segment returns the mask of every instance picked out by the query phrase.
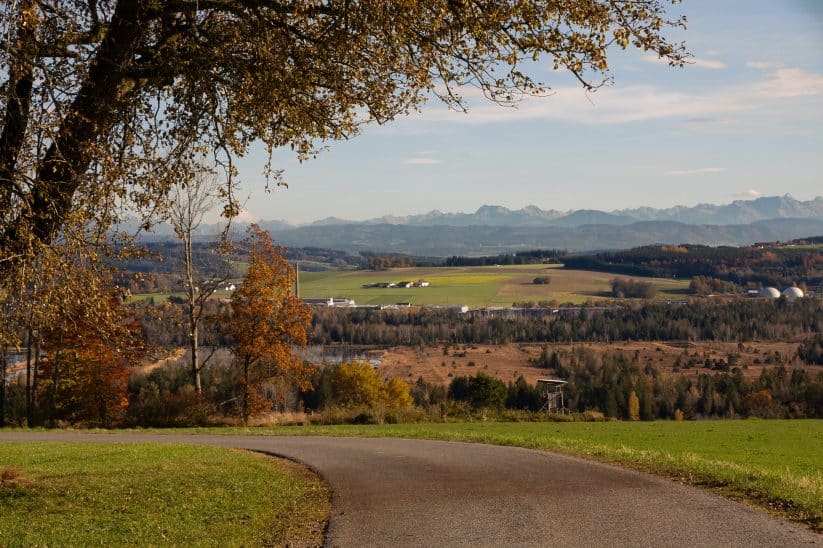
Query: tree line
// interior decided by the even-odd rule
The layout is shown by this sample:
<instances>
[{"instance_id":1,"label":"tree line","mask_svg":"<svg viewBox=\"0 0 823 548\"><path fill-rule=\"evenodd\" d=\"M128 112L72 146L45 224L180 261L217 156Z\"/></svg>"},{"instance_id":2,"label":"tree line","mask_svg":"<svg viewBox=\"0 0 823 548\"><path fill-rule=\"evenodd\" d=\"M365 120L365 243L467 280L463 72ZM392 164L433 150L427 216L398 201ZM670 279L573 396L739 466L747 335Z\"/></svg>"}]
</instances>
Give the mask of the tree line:
<instances>
[{"instance_id":1,"label":"tree line","mask_svg":"<svg viewBox=\"0 0 823 548\"><path fill-rule=\"evenodd\" d=\"M490 412L504 418L506 411L538 412L544 402L538 388L521 378L511 384L483 375L453 378L448 386L431 385L420 379L410 384L397 378L386 382L370 364L355 362L311 368L290 358L283 362L284 347L269 349L267 342L278 338L248 324L254 317L242 321L237 305L251 302L250 295L241 295L230 304L212 302L203 338L204 349L213 359L202 371L202 392L196 391L187 357L144 374L133 374L129 367L141 356L154 351L140 335L153 325L157 331L178 334L167 340L173 347L185 342L185 320L181 305L165 304L155 323L132 312L122 316L131 341L142 341L125 355L100 343L90 344L85 331L77 331L77 338L64 338L59 363L52 337L44 333L39 350L32 348L35 381L29 386L23 376L5 386L5 419L11 423L52 424L63 423L158 426L204 424L230 417L240 418L270 409L314 411L318 420L367 422L424 413L428 420ZM773 417L823 417L823 378L813 377L801 368L788 369L785 364L794 361L794 356L763 355L768 367L755 379L747 379L736 357L708 359L685 350L675 363L675 369L697 369L697 377L662 375L652 362L643 363L638 355L616 351L600 355L582 347L555 351L548 342L533 364L569 381L565 388L567 409L577 413L598 413L607 418L665 419L750 416ZM358 325L392 337L409 337L399 344L420 344L420 336L454 323L451 342L485 342L473 336L488 328L493 336L525 335L530 324L547 326L543 320L476 318L442 312L434 313L354 311L345 325ZM823 364L823 335L818 334L799 343L797 356L807 364ZM800 307L768 303L774 313L764 321L788 327ZM595 314L584 312L549 319L583 328L589 322L598 322L614 309ZM645 314L651 325L658 321L654 315L673 308L645 305L627 308L624 313ZM347 318L339 310L318 311L306 340L316 341L317 318ZM719 323L742 311L731 305L715 305ZM250 332L263 337L240 345L241 334ZM694 314L706 314L706 303L695 304ZM467 331L459 328L459 323L480 323ZM300 333L293 333L285 339L299 344ZM739 322L751 322L754 315L738 316ZM158 307L142 306L133 310L157 311ZM744 305L764 305L743 300ZM781 331L772 332L781 341ZM689 311L685 304L676 310ZM256 287L252 279L246 287ZM123 338L119 351L126 348Z\"/></svg>"},{"instance_id":2,"label":"tree line","mask_svg":"<svg viewBox=\"0 0 823 548\"><path fill-rule=\"evenodd\" d=\"M810 286L823 286L823 249L817 246L796 246L740 247L724 246L714 247L702 245L684 244L644 246L625 251L600 253L592 255L568 257L563 261L567 268L608 272L636 276L689 279L697 277L732 283L742 288L758 285L784 287L794 284Z\"/></svg>"},{"instance_id":3,"label":"tree line","mask_svg":"<svg viewBox=\"0 0 823 548\"><path fill-rule=\"evenodd\" d=\"M440 265L446 267L478 266L509 265L544 264L549 263L561 263L566 255L568 250L562 249L538 249L536 250L520 251L513 253L505 253L489 256L453 256L445 258Z\"/></svg>"},{"instance_id":4,"label":"tree line","mask_svg":"<svg viewBox=\"0 0 823 548\"><path fill-rule=\"evenodd\" d=\"M624 353L616 352L599 355L585 349L579 348L563 355L551 354L556 366L554 374L569 381L563 388L567 411L575 413L597 412L608 418L635 420L755 417L770 418L794 418L823 417L823 373L814 378L804 369L788 369L783 365L764 369L756 379L747 379L737 366L729 372L702 372L694 379L688 377L664 375L651 363L642 364ZM513 383L507 383L480 373L471 377L457 377L452 380L442 401L447 398L457 402L464 402L474 409L510 409L537 411L546 403L539 388L526 382L522 377ZM425 383L420 379L417 384L417 392Z\"/></svg>"},{"instance_id":5,"label":"tree line","mask_svg":"<svg viewBox=\"0 0 823 548\"><path fill-rule=\"evenodd\" d=\"M792 303L782 299L772 301L739 298L724 302L702 299L670 304L651 302L609 307L559 309L555 314L548 308L540 314L507 318L433 309L390 311L359 309L319 309L314 312L309 337L313 344L400 345L436 345L444 342L464 344L490 344L548 342L560 343L577 342L654 341L709 341L732 342L759 340L801 342L823 331L823 318L820 314L820 300L800 299Z\"/></svg>"}]
</instances>

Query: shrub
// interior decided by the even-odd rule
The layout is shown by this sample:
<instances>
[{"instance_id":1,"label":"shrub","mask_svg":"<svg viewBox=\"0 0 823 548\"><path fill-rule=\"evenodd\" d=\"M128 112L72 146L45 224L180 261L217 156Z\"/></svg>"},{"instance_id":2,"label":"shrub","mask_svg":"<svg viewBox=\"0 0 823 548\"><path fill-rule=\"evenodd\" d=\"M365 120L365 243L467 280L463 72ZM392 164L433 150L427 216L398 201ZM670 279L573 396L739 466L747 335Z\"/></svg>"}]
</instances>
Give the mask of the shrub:
<instances>
[{"instance_id":1,"label":"shrub","mask_svg":"<svg viewBox=\"0 0 823 548\"><path fill-rule=\"evenodd\" d=\"M341 364L329 370L326 380L327 388L325 405L333 404L345 407L359 407L374 408L380 406L391 408L404 408L409 407L413 404L409 384L398 378L392 378L385 382L380 377L376 371L367 363L358 361Z\"/></svg>"},{"instance_id":2,"label":"shrub","mask_svg":"<svg viewBox=\"0 0 823 548\"><path fill-rule=\"evenodd\" d=\"M818 334L812 339L805 341L799 345L797 352L799 358L805 363L810 365L814 364L823 365L823 334Z\"/></svg>"},{"instance_id":3,"label":"shrub","mask_svg":"<svg viewBox=\"0 0 823 548\"><path fill-rule=\"evenodd\" d=\"M640 280L615 278L611 280L612 296L619 298L643 298L647 299L652 298L657 294L657 288L650 282L645 282Z\"/></svg>"},{"instance_id":4,"label":"shrub","mask_svg":"<svg viewBox=\"0 0 823 548\"><path fill-rule=\"evenodd\" d=\"M479 373L472 377L455 377L449 387L449 395L453 400L468 402L474 409L487 408L501 409L506 401L508 391L505 384L499 380L483 373Z\"/></svg>"},{"instance_id":5,"label":"shrub","mask_svg":"<svg viewBox=\"0 0 823 548\"><path fill-rule=\"evenodd\" d=\"M633 389L629 395L628 404L628 418L632 421L636 421L640 419L640 402L636 393Z\"/></svg>"}]
</instances>

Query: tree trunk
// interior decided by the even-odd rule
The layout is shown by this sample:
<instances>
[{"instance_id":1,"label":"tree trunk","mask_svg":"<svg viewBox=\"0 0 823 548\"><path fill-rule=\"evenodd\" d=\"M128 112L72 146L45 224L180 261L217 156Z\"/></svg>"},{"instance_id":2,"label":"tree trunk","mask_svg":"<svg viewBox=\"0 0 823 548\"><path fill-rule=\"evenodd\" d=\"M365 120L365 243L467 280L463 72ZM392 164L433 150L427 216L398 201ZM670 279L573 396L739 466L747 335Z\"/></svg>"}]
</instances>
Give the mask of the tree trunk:
<instances>
[{"instance_id":1,"label":"tree trunk","mask_svg":"<svg viewBox=\"0 0 823 548\"><path fill-rule=\"evenodd\" d=\"M30 115L31 98L34 79L34 64L32 59L38 24L38 16L32 0L23 0L18 7L20 17L14 42L8 50L11 55L8 74L6 107L3 130L0 136L0 210L6 211L12 206L16 180L15 173L17 161L24 143Z\"/></svg>"},{"instance_id":2,"label":"tree trunk","mask_svg":"<svg viewBox=\"0 0 823 548\"><path fill-rule=\"evenodd\" d=\"M248 418L248 401L249 379L250 356L246 355L244 358L243 379L242 398L242 409L241 409L243 424L246 425Z\"/></svg>"},{"instance_id":3,"label":"tree trunk","mask_svg":"<svg viewBox=\"0 0 823 548\"><path fill-rule=\"evenodd\" d=\"M4 344L0 353L0 428L4 428L5 424L6 391L7 358L7 348Z\"/></svg>"},{"instance_id":4,"label":"tree trunk","mask_svg":"<svg viewBox=\"0 0 823 548\"><path fill-rule=\"evenodd\" d=\"M31 388L32 384L32 331L30 327L26 333L26 369L25 398L26 420L28 426L32 426L33 412Z\"/></svg>"},{"instance_id":5,"label":"tree trunk","mask_svg":"<svg viewBox=\"0 0 823 548\"><path fill-rule=\"evenodd\" d=\"M29 231L38 241L50 243L59 230L72 205L73 199L97 150L96 146L111 128L123 99L132 91L134 83L127 80L126 76L145 29L143 22L146 5L139 0L118 0L108 33L99 46L88 74L37 170L29 205L0 235L0 246L8 256L24 255L28 251ZM9 260L0 263L0 274L12 267Z\"/></svg>"},{"instance_id":6,"label":"tree trunk","mask_svg":"<svg viewBox=\"0 0 823 548\"><path fill-rule=\"evenodd\" d=\"M57 408L57 393L59 381L59 376L63 334L61 334L57 347L55 351L52 375L52 385L50 397L50 412L49 423L51 427L54 427L56 422Z\"/></svg>"},{"instance_id":7,"label":"tree trunk","mask_svg":"<svg viewBox=\"0 0 823 548\"><path fill-rule=\"evenodd\" d=\"M191 357L191 367L195 390L198 396L201 396L202 392L200 372L199 347L199 332L197 324L193 319L190 339Z\"/></svg>"},{"instance_id":8,"label":"tree trunk","mask_svg":"<svg viewBox=\"0 0 823 548\"><path fill-rule=\"evenodd\" d=\"M191 354L191 371L193 384L198 397L200 396L202 391L201 387L199 357L199 337L198 320L199 316L197 308L199 302L200 296L196 294L196 289L194 281L194 272L192 246L192 230L191 221L186 226L182 227L186 276L185 282L188 300L189 330L189 334Z\"/></svg>"},{"instance_id":9,"label":"tree trunk","mask_svg":"<svg viewBox=\"0 0 823 548\"><path fill-rule=\"evenodd\" d=\"M32 387L32 400L34 405L36 406L38 402L37 394L37 390L39 386L40 376L40 367L42 359L42 341L39 335L35 342L34 353L34 363Z\"/></svg>"}]
</instances>

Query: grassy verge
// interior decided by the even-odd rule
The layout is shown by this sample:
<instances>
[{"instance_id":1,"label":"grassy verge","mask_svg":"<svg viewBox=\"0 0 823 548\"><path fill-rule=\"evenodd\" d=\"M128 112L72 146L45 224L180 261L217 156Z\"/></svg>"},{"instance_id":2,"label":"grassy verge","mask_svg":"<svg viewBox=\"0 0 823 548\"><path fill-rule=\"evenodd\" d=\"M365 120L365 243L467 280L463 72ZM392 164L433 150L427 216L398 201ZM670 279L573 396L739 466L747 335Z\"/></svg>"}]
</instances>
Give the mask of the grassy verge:
<instances>
[{"instance_id":1,"label":"grassy verge","mask_svg":"<svg viewBox=\"0 0 823 548\"><path fill-rule=\"evenodd\" d=\"M245 452L218 448L160 444L84 444L36 443L2 443L0 451L0 546L15 545L233 545L291 544L322 545L324 525L329 513L329 494L321 481L300 466Z\"/></svg>"},{"instance_id":2,"label":"grassy verge","mask_svg":"<svg viewBox=\"0 0 823 548\"><path fill-rule=\"evenodd\" d=\"M630 466L637 469L674 478L682 482L712 488L730 497L751 502L771 512L808 525L815 530L823 532L823 420L741 420L736 421L564 423L453 423L380 425L300 426L241 428L188 429L175 432L277 435L321 435L419 438L487 443L556 451L610 463Z\"/></svg>"}]
</instances>

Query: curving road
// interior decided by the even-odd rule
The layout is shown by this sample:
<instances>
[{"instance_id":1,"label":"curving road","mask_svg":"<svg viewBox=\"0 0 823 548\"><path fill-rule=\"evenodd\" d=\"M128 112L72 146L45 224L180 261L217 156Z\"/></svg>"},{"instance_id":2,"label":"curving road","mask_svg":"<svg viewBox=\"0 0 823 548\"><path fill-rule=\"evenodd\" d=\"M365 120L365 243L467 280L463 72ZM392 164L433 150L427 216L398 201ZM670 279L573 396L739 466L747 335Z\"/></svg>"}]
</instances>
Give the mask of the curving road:
<instances>
[{"instance_id":1,"label":"curving road","mask_svg":"<svg viewBox=\"0 0 823 548\"><path fill-rule=\"evenodd\" d=\"M243 448L294 459L309 465L326 480L333 490L332 513L327 538L328 546L690 546L798 546L823 544L823 537L796 525L784 522L713 494L653 476L547 452L478 444L416 440L318 437L286 437L199 435L99 434L50 432L28 433L0 433L0 442L25 440L193 443Z\"/></svg>"}]
</instances>

